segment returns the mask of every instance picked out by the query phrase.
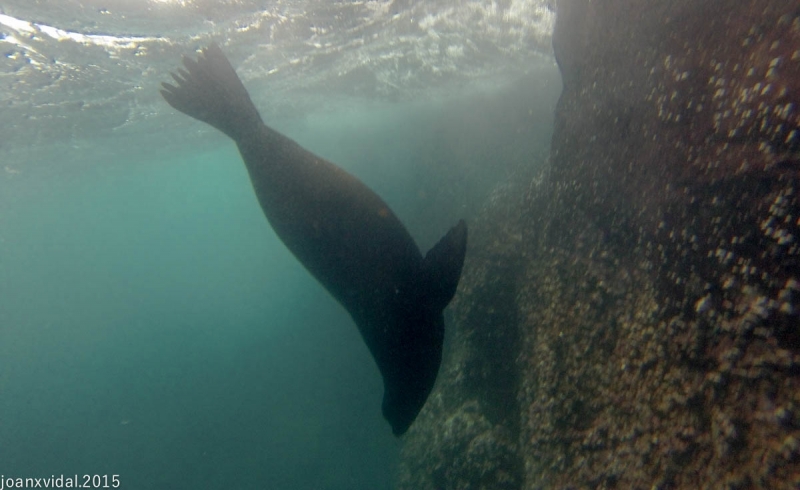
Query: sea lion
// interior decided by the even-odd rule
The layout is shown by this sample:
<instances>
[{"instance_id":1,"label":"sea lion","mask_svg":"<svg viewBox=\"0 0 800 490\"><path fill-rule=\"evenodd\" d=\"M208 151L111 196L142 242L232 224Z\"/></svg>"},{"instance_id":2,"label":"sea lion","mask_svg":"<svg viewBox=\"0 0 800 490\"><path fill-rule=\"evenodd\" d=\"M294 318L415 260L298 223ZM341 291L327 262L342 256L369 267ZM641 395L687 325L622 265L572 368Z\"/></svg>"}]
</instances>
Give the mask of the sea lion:
<instances>
[{"instance_id":1,"label":"sea lion","mask_svg":"<svg viewBox=\"0 0 800 490\"><path fill-rule=\"evenodd\" d=\"M434 384L440 364L444 330L443 310L455 294L466 252L467 228L462 219L423 257L407 230L382 199L359 180L336 165L308 151L292 140L265 125L238 76L218 45L212 44L194 60L184 56L183 67L171 74L178 86L163 82L162 95L173 108L220 130L235 141L248 171L256 195L266 217L280 239L303 265L352 316L381 373L384 383L382 412L397 437L404 434L423 406Z\"/></svg>"}]
</instances>

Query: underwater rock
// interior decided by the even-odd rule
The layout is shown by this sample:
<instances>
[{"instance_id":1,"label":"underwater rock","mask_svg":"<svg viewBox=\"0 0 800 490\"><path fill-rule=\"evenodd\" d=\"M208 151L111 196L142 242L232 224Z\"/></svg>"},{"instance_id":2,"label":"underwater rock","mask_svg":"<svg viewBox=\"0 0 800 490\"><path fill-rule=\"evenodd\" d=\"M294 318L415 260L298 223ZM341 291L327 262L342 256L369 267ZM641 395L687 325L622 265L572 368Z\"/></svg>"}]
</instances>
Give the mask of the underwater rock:
<instances>
[{"instance_id":1,"label":"underwater rock","mask_svg":"<svg viewBox=\"0 0 800 490\"><path fill-rule=\"evenodd\" d=\"M552 206L547 240L555 256L531 276L529 303L548 305L530 313L538 332L527 336L525 388L523 439L531 445L526 484L545 487L697 488L712 485L727 488L796 488L800 480L800 453L792 442L800 436L800 426L793 421L800 408L800 337L796 285L800 279L800 204L797 193L800 176L800 126L800 9L784 1L716 1L712 2L615 0L602 3L560 0L554 48L565 81L557 113L552 152Z\"/></svg>"},{"instance_id":2,"label":"underwater rock","mask_svg":"<svg viewBox=\"0 0 800 490\"><path fill-rule=\"evenodd\" d=\"M549 171L525 185L512 186L490 203L477 221L453 312L455 333L437 386L407 442L400 468L400 488L497 488L474 479L474 468L502 464L517 488L754 488L791 489L800 487L800 147L800 8L784 0L610 0L603 2L559 0L554 47L565 85L556 116ZM476 438L495 429L507 440L504 451L477 453L468 449ZM448 481L468 482L458 487L445 487ZM433 477L447 474L445 484Z\"/></svg>"},{"instance_id":3,"label":"underwater rock","mask_svg":"<svg viewBox=\"0 0 800 490\"><path fill-rule=\"evenodd\" d=\"M571 187L565 195L599 219L628 219L650 228L659 227L672 206L683 208L696 188L705 193L707 185L735 178L796 178L800 170L800 23L796 7L782 0L761 1L717 0L710 2L612 0L604 3L561 0L559 6L553 47L564 79L564 91L559 105L556 123L559 136L553 140L554 179L558 185Z\"/></svg>"},{"instance_id":4,"label":"underwater rock","mask_svg":"<svg viewBox=\"0 0 800 490\"><path fill-rule=\"evenodd\" d=\"M415 473L408 467L400 488L429 489L519 489L520 485L519 457L517 453L515 442L508 431L501 425L493 425L481 412L478 402L473 400L466 402L449 415L439 429L436 443L426 448L416 445L410 445L404 448L404 454L413 451L418 455L422 452L427 452L427 458L414 458L418 462L426 461L424 466L415 468L420 473Z\"/></svg>"}]
</instances>

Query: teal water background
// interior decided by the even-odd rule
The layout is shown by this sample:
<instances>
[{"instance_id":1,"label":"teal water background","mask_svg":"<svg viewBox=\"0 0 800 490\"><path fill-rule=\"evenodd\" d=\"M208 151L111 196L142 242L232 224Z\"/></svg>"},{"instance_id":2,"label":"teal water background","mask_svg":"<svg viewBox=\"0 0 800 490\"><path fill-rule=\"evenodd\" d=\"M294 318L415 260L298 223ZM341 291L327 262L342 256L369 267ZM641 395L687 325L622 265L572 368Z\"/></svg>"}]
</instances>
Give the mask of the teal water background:
<instances>
[{"instance_id":1,"label":"teal water background","mask_svg":"<svg viewBox=\"0 0 800 490\"><path fill-rule=\"evenodd\" d=\"M141 154L125 146L113 159L87 159L81 150L65 146L59 161L11 162L0 183L0 471L7 477L45 477L55 474L118 474L124 488L389 489L400 445L381 416L382 380L350 317L307 273L277 239L259 209L235 146L220 135L207 131L202 149L164 152L163 158L140 135ZM553 66L520 83L435 104L373 106L282 121L275 126L360 177L384 198L408 226L424 253L458 218L475 216L493 188L547 151L552 110L560 87ZM111 142L100 139L88 142L115 156Z\"/></svg>"},{"instance_id":2,"label":"teal water background","mask_svg":"<svg viewBox=\"0 0 800 490\"><path fill-rule=\"evenodd\" d=\"M4 244L3 297L9 307L3 315L2 358L3 423L1 436L3 469L19 476L46 476L50 473L119 474L128 488L214 488L235 480L240 488L256 488L267 480L276 488L326 488L325 480L347 481L350 474L369 479L385 471L396 449L390 434L385 433L378 409L382 384L367 351L344 311L303 271L272 234L250 191L236 154L231 149L215 154L136 166L136 172L96 166L73 181L51 186L6 223L8 234ZM297 475L308 475L308 486L295 485Z\"/></svg>"}]
</instances>

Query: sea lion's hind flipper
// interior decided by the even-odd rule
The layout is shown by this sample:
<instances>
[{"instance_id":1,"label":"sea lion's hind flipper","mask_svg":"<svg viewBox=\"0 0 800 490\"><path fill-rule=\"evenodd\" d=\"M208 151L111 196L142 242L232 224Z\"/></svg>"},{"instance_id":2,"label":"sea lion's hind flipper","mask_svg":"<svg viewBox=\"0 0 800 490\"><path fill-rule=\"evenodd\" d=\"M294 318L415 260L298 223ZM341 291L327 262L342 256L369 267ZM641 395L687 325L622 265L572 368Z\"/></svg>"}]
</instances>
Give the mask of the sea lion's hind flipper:
<instances>
[{"instance_id":1,"label":"sea lion's hind flipper","mask_svg":"<svg viewBox=\"0 0 800 490\"><path fill-rule=\"evenodd\" d=\"M235 140L252 130L253 126L260 123L260 117L245 88L232 66L218 45L214 43L205 49L196 61L184 56L183 63L185 68L178 68L178 73L171 74L177 85L162 83L161 95L173 108L220 130Z\"/></svg>"},{"instance_id":2,"label":"sea lion's hind flipper","mask_svg":"<svg viewBox=\"0 0 800 490\"><path fill-rule=\"evenodd\" d=\"M467 236L467 227L465 221L461 220L426 254L423 264L426 281L426 294L428 306L435 311L441 311L450 301L454 295L459 281L466 252Z\"/></svg>"}]
</instances>

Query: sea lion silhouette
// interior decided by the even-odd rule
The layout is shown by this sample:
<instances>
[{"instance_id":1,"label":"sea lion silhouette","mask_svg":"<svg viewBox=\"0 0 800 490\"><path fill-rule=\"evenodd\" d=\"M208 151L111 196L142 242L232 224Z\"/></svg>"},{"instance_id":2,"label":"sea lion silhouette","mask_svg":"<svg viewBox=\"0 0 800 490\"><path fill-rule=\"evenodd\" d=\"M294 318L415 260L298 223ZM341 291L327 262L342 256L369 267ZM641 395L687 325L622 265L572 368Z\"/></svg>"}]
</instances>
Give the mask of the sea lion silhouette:
<instances>
[{"instance_id":1,"label":"sea lion silhouette","mask_svg":"<svg viewBox=\"0 0 800 490\"><path fill-rule=\"evenodd\" d=\"M467 228L462 219L423 257L409 233L381 198L356 178L337 166L304 149L297 143L264 124L247 91L218 45L212 43L197 59L183 58L184 67L171 74L178 86L163 83L162 95L173 108L220 130L236 142L263 212L280 239L313 276L344 306L353 318L383 377L384 385L382 411L396 436L404 434L423 406L434 384L440 364L444 330L443 310L455 294L466 252Z\"/></svg>"}]
</instances>

